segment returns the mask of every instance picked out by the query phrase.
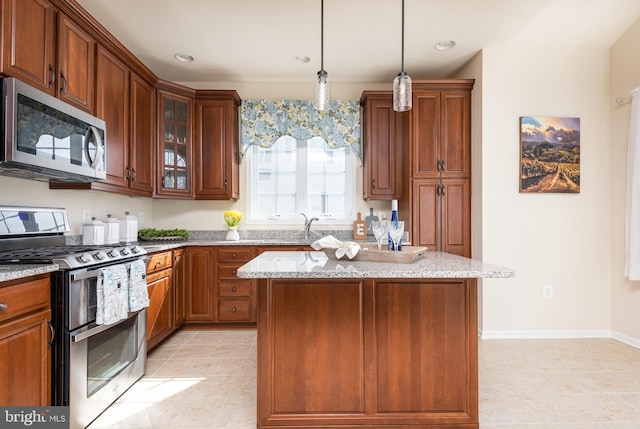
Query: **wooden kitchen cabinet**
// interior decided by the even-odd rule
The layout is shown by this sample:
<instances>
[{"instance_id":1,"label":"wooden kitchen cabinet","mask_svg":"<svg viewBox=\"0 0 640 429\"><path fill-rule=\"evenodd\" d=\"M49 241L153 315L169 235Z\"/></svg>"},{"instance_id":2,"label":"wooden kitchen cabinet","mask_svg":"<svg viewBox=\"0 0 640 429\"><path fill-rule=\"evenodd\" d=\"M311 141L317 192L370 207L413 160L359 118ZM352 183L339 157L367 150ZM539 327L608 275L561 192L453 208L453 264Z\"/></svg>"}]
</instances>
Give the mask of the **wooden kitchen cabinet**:
<instances>
[{"instance_id":1,"label":"wooden kitchen cabinet","mask_svg":"<svg viewBox=\"0 0 640 429\"><path fill-rule=\"evenodd\" d=\"M175 249L173 253L174 301L174 329L180 328L186 319L186 272L185 249Z\"/></svg>"},{"instance_id":2,"label":"wooden kitchen cabinet","mask_svg":"<svg viewBox=\"0 0 640 429\"><path fill-rule=\"evenodd\" d=\"M162 81L157 84L158 97L157 106L157 154L155 197L162 198L193 198L193 175L192 152L193 144L192 140L193 102L195 95L195 91L166 81Z\"/></svg>"},{"instance_id":3,"label":"wooden kitchen cabinet","mask_svg":"<svg viewBox=\"0 0 640 429\"><path fill-rule=\"evenodd\" d=\"M470 185L467 179L415 179L410 197L414 201L412 217L416 233L411 236L412 245L429 247L429 249L438 250L463 256L471 255Z\"/></svg>"},{"instance_id":4,"label":"wooden kitchen cabinet","mask_svg":"<svg viewBox=\"0 0 640 429\"><path fill-rule=\"evenodd\" d=\"M195 199L212 200L237 200L239 196L239 109L241 101L236 91L230 90L204 90L196 92L195 111L195 184L194 189Z\"/></svg>"},{"instance_id":5,"label":"wooden kitchen cabinet","mask_svg":"<svg viewBox=\"0 0 640 429\"><path fill-rule=\"evenodd\" d=\"M465 178L470 177L471 158L471 84L464 80L448 80L429 83L416 82L413 86L413 108L411 112L411 144L412 174L414 178Z\"/></svg>"},{"instance_id":6,"label":"wooden kitchen cabinet","mask_svg":"<svg viewBox=\"0 0 640 429\"><path fill-rule=\"evenodd\" d=\"M51 354L49 342L53 340L49 325L51 317L50 302L50 285L48 273L32 277L0 283L0 357L0 380L0 403L4 406L47 406L51 404Z\"/></svg>"},{"instance_id":7,"label":"wooden kitchen cabinet","mask_svg":"<svg viewBox=\"0 0 640 429\"><path fill-rule=\"evenodd\" d=\"M3 0L2 7L2 73L8 76L13 76L69 103L87 112L94 113L95 70L96 40L78 24L61 11L50 0Z\"/></svg>"},{"instance_id":8,"label":"wooden kitchen cabinet","mask_svg":"<svg viewBox=\"0 0 640 429\"><path fill-rule=\"evenodd\" d=\"M174 303L173 295L174 291L173 284L173 263L171 251L166 251L149 255L149 260L147 264L147 285L150 303L147 309L147 350L149 351L172 333L174 329L173 307Z\"/></svg>"},{"instance_id":9,"label":"wooden kitchen cabinet","mask_svg":"<svg viewBox=\"0 0 640 429\"><path fill-rule=\"evenodd\" d=\"M410 172L403 180L407 198L399 200L400 219L410 222L410 242L416 246L426 246L431 249L471 257L471 186L470 182L471 168L471 92L474 81L467 79L448 79L444 80L413 81L413 106L409 116L409 145Z\"/></svg>"},{"instance_id":10,"label":"wooden kitchen cabinet","mask_svg":"<svg viewBox=\"0 0 640 429\"><path fill-rule=\"evenodd\" d=\"M478 428L477 284L475 279L414 279L342 278L318 279L271 278L258 280L259 317L257 371L258 400L257 427L262 429L287 427L308 428L330 427L341 428Z\"/></svg>"},{"instance_id":11,"label":"wooden kitchen cabinet","mask_svg":"<svg viewBox=\"0 0 640 429\"><path fill-rule=\"evenodd\" d=\"M155 89L145 80L132 71L123 61L106 48L99 46L97 56L96 101L96 116L106 122L106 179L90 183L75 184L50 182L50 189L91 189L108 191L133 196L151 197L153 195L155 116Z\"/></svg>"},{"instance_id":12,"label":"wooden kitchen cabinet","mask_svg":"<svg viewBox=\"0 0 640 429\"><path fill-rule=\"evenodd\" d=\"M215 321L214 277L214 248L209 246L190 246L186 248L185 256L186 260L186 319L185 323L192 324L211 323Z\"/></svg>"},{"instance_id":13,"label":"wooden kitchen cabinet","mask_svg":"<svg viewBox=\"0 0 640 429\"><path fill-rule=\"evenodd\" d=\"M405 148L408 137L408 122L409 112L394 112L393 107L393 96L391 91L364 91L360 100L362 111L363 155L363 196L365 200L384 200L401 199L403 195L402 183L403 171L402 162L408 148Z\"/></svg>"},{"instance_id":14,"label":"wooden kitchen cabinet","mask_svg":"<svg viewBox=\"0 0 640 429\"><path fill-rule=\"evenodd\" d=\"M233 322L242 322L255 323L257 314L255 291L255 281L248 279L241 279L237 277L237 269L255 257L255 246L221 246L216 248L214 252L215 268L215 277L216 281L214 289L216 304L216 322L224 323Z\"/></svg>"}]
</instances>

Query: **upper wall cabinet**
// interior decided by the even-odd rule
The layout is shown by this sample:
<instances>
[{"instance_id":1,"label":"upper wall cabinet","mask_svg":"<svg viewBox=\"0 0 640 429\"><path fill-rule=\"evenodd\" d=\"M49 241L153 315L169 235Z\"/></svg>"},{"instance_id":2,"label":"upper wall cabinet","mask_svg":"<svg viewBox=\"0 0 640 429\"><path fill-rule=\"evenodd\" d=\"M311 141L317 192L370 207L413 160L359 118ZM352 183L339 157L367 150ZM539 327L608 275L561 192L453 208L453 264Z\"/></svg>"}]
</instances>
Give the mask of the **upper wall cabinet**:
<instances>
[{"instance_id":1,"label":"upper wall cabinet","mask_svg":"<svg viewBox=\"0 0 640 429\"><path fill-rule=\"evenodd\" d=\"M94 113L95 39L67 16L56 8L49 0L2 0L2 73L22 80L83 110Z\"/></svg>"},{"instance_id":2,"label":"upper wall cabinet","mask_svg":"<svg viewBox=\"0 0 640 429\"><path fill-rule=\"evenodd\" d=\"M411 145L413 149L412 158L412 172L414 177L431 178L464 178L470 176L471 155L470 146L471 137L470 132L470 90L466 89L452 88L444 84L441 89L437 84L431 85L424 85L416 84L413 90L413 108L411 112Z\"/></svg>"},{"instance_id":3,"label":"upper wall cabinet","mask_svg":"<svg viewBox=\"0 0 640 429\"><path fill-rule=\"evenodd\" d=\"M399 113L393 110L393 99L391 91L364 91L360 100L362 112L363 147L364 154L363 167L363 196L365 200L389 200L402 198L402 164L403 156L407 156L407 150L402 146L406 146L408 112Z\"/></svg>"},{"instance_id":4,"label":"upper wall cabinet","mask_svg":"<svg viewBox=\"0 0 640 429\"><path fill-rule=\"evenodd\" d=\"M195 91L169 82L162 81L157 84L158 93L157 114L158 121L157 140L157 151L158 155L156 173L156 185L155 196L162 198L193 198L192 140L193 102L195 95Z\"/></svg>"},{"instance_id":5,"label":"upper wall cabinet","mask_svg":"<svg viewBox=\"0 0 640 429\"><path fill-rule=\"evenodd\" d=\"M195 150L195 199L225 200L237 199L239 195L239 109L241 101L236 91L230 90L205 90L196 92L195 113L195 133L196 139Z\"/></svg>"}]
</instances>

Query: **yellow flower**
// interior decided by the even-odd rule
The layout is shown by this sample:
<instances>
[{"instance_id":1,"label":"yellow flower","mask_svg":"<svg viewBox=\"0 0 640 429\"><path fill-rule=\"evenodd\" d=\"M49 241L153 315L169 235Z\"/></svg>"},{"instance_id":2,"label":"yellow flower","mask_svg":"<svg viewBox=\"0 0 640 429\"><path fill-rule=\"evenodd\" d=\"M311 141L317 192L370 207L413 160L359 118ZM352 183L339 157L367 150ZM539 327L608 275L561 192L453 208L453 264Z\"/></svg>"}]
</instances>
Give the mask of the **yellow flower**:
<instances>
[{"instance_id":1,"label":"yellow flower","mask_svg":"<svg viewBox=\"0 0 640 429\"><path fill-rule=\"evenodd\" d=\"M224 211L224 219L228 226L237 226L242 218L242 214L240 211L236 210L232 210L228 211Z\"/></svg>"}]
</instances>

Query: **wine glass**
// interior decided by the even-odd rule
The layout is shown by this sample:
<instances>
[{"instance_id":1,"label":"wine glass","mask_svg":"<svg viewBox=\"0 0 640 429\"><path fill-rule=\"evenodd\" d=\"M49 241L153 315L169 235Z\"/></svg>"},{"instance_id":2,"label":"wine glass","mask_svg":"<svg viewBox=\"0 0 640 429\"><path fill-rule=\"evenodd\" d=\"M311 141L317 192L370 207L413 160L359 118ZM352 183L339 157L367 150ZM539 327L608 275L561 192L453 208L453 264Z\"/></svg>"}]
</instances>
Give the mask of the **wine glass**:
<instances>
[{"instance_id":1,"label":"wine glass","mask_svg":"<svg viewBox=\"0 0 640 429\"><path fill-rule=\"evenodd\" d=\"M388 232L391 239L393 243L394 250L398 250L398 245L404 233L404 221L393 221L389 223L389 227L388 225L389 230Z\"/></svg>"},{"instance_id":2,"label":"wine glass","mask_svg":"<svg viewBox=\"0 0 640 429\"><path fill-rule=\"evenodd\" d=\"M388 221L372 221L371 226L378 245L378 250L381 250L382 239L387 237L388 231Z\"/></svg>"}]
</instances>

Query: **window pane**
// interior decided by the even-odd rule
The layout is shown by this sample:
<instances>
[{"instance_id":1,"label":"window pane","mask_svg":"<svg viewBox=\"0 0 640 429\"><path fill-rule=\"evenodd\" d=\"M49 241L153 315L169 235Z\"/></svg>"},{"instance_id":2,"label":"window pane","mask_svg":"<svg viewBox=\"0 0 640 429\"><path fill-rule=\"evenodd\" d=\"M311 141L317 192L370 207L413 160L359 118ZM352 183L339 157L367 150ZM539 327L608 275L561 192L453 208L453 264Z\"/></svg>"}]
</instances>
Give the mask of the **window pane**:
<instances>
[{"instance_id":1,"label":"window pane","mask_svg":"<svg viewBox=\"0 0 640 429\"><path fill-rule=\"evenodd\" d=\"M284 215L291 215L297 213L296 206L296 199L295 195L278 195L277 200L277 214Z\"/></svg>"},{"instance_id":2,"label":"window pane","mask_svg":"<svg viewBox=\"0 0 640 429\"><path fill-rule=\"evenodd\" d=\"M260 196L265 193L275 194L276 188L275 175L271 173L259 173L259 184L258 188Z\"/></svg>"},{"instance_id":3,"label":"window pane","mask_svg":"<svg viewBox=\"0 0 640 429\"><path fill-rule=\"evenodd\" d=\"M283 173L278 175L278 183L277 192L280 194L291 194L295 195L296 191L296 177L295 173Z\"/></svg>"}]
</instances>

